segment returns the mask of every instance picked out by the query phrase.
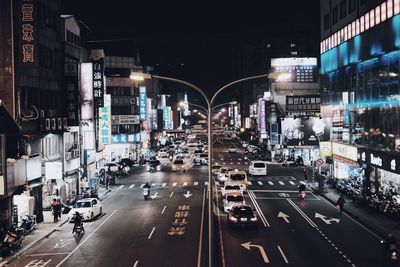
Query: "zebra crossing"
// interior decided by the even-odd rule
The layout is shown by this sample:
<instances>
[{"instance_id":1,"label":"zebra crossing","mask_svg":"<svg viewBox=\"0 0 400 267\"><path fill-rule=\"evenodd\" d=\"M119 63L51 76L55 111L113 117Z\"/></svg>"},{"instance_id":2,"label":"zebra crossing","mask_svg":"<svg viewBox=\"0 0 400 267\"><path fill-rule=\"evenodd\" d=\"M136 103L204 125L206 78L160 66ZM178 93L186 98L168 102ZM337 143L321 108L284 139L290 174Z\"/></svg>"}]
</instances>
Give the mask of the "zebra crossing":
<instances>
[{"instance_id":1,"label":"zebra crossing","mask_svg":"<svg viewBox=\"0 0 400 267\"><path fill-rule=\"evenodd\" d=\"M296 186L297 187L301 184L305 184L305 182L303 181L292 180L286 181L273 181L267 180L269 181L253 180L249 180L246 185L253 187L257 186L276 187L283 187L287 186L292 187ZM151 183L152 188L153 187L159 187L163 188L168 187L179 187L204 186L208 186L208 181L201 182L197 181L187 182L189 181L184 181L182 182L173 182L169 183L165 182L157 183ZM146 184L142 183L138 183L136 184L129 184L117 185L113 188L115 188L118 190L125 188L132 189L138 188L142 188Z\"/></svg>"}]
</instances>

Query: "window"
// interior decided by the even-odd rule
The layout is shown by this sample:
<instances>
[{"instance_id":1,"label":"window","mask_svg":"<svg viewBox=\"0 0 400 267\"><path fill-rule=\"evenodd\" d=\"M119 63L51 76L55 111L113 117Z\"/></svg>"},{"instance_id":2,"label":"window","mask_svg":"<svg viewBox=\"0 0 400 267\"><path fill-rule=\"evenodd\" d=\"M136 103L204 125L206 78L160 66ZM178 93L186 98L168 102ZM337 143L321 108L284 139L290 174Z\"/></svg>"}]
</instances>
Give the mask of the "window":
<instances>
[{"instance_id":1,"label":"window","mask_svg":"<svg viewBox=\"0 0 400 267\"><path fill-rule=\"evenodd\" d=\"M400 13L400 0L394 0L394 15L398 15L396 14Z\"/></svg>"},{"instance_id":2,"label":"window","mask_svg":"<svg viewBox=\"0 0 400 267\"><path fill-rule=\"evenodd\" d=\"M342 0L340 3L340 19L346 18L345 17L347 12L346 7L347 7L346 2L346 0Z\"/></svg>"},{"instance_id":3,"label":"window","mask_svg":"<svg viewBox=\"0 0 400 267\"><path fill-rule=\"evenodd\" d=\"M360 21L358 18L355 23L355 35L358 35L360 32Z\"/></svg>"},{"instance_id":4,"label":"window","mask_svg":"<svg viewBox=\"0 0 400 267\"><path fill-rule=\"evenodd\" d=\"M360 19L360 33L364 32L365 22L365 16L362 16Z\"/></svg>"},{"instance_id":5,"label":"window","mask_svg":"<svg viewBox=\"0 0 400 267\"><path fill-rule=\"evenodd\" d=\"M344 30L344 40L347 41L349 36L348 37L347 27L346 27L342 30Z\"/></svg>"},{"instance_id":6,"label":"window","mask_svg":"<svg viewBox=\"0 0 400 267\"><path fill-rule=\"evenodd\" d=\"M365 30L368 30L370 27L370 20L369 13L366 13L365 16Z\"/></svg>"},{"instance_id":7,"label":"window","mask_svg":"<svg viewBox=\"0 0 400 267\"><path fill-rule=\"evenodd\" d=\"M326 31L328 30L330 26L329 19L329 14L326 14L324 17L324 30Z\"/></svg>"},{"instance_id":8,"label":"window","mask_svg":"<svg viewBox=\"0 0 400 267\"><path fill-rule=\"evenodd\" d=\"M393 15L393 0L388 0L387 3L387 18L391 18Z\"/></svg>"},{"instance_id":9,"label":"window","mask_svg":"<svg viewBox=\"0 0 400 267\"><path fill-rule=\"evenodd\" d=\"M370 18L370 27L372 28L375 24L375 17L374 10L372 10L369 12Z\"/></svg>"},{"instance_id":10,"label":"window","mask_svg":"<svg viewBox=\"0 0 400 267\"><path fill-rule=\"evenodd\" d=\"M355 22L354 20L351 24L351 31L352 35L350 36L354 37L355 35Z\"/></svg>"},{"instance_id":11,"label":"window","mask_svg":"<svg viewBox=\"0 0 400 267\"><path fill-rule=\"evenodd\" d=\"M387 17L387 15L386 2L385 2L381 4L381 22L385 21Z\"/></svg>"},{"instance_id":12,"label":"window","mask_svg":"<svg viewBox=\"0 0 400 267\"><path fill-rule=\"evenodd\" d=\"M335 25L338 21L338 8L336 5L332 10L332 25Z\"/></svg>"},{"instance_id":13,"label":"window","mask_svg":"<svg viewBox=\"0 0 400 267\"><path fill-rule=\"evenodd\" d=\"M349 0L348 3L348 13L351 13L355 10L356 6L356 0Z\"/></svg>"},{"instance_id":14,"label":"window","mask_svg":"<svg viewBox=\"0 0 400 267\"><path fill-rule=\"evenodd\" d=\"M379 24L381 20L380 11L380 6L379 6L375 8L375 25Z\"/></svg>"}]
</instances>

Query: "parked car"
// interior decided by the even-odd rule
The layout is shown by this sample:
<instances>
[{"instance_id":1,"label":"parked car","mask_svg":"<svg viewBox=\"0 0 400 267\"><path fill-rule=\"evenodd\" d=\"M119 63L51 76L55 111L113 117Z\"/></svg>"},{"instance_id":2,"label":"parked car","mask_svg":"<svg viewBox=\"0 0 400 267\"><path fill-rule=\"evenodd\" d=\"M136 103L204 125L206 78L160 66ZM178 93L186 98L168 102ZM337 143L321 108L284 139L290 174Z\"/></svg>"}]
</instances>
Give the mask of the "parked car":
<instances>
[{"instance_id":1,"label":"parked car","mask_svg":"<svg viewBox=\"0 0 400 267\"><path fill-rule=\"evenodd\" d=\"M102 214L102 207L101 203L98 199L94 198L86 198L77 201L69 212L68 214L68 218L71 222L75 220L75 212L79 212L83 220L92 220L97 216L98 216Z\"/></svg>"},{"instance_id":2,"label":"parked car","mask_svg":"<svg viewBox=\"0 0 400 267\"><path fill-rule=\"evenodd\" d=\"M245 205L237 205L233 207L232 207L227 216L228 224L230 227L235 226L239 226L244 227L248 226L257 227L258 218L254 212L254 210L251 206Z\"/></svg>"},{"instance_id":3,"label":"parked car","mask_svg":"<svg viewBox=\"0 0 400 267\"><path fill-rule=\"evenodd\" d=\"M267 163L263 161L251 161L249 167L249 171L250 175L267 175Z\"/></svg>"},{"instance_id":4,"label":"parked car","mask_svg":"<svg viewBox=\"0 0 400 267\"><path fill-rule=\"evenodd\" d=\"M228 183L225 183L224 186L221 187L221 194L223 198L227 193L235 192L240 191L238 192L242 192L242 190L239 185L232 184Z\"/></svg>"},{"instance_id":5,"label":"parked car","mask_svg":"<svg viewBox=\"0 0 400 267\"><path fill-rule=\"evenodd\" d=\"M171 166L171 170L174 171L184 171L185 169L185 164L183 160L184 159L175 159L172 165Z\"/></svg>"},{"instance_id":6,"label":"parked car","mask_svg":"<svg viewBox=\"0 0 400 267\"><path fill-rule=\"evenodd\" d=\"M226 194L223 200L223 208L225 213L229 212L234 206L241 205L245 205L245 200L242 192L241 191L237 191L235 192L231 192Z\"/></svg>"}]
</instances>

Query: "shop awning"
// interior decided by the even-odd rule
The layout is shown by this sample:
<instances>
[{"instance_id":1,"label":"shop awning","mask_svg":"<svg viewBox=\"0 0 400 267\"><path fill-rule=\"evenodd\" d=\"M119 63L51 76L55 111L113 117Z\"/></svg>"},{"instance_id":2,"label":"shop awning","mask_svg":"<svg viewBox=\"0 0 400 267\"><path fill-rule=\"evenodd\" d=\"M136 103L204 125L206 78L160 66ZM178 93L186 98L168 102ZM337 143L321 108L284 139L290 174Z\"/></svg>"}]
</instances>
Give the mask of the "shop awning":
<instances>
[{"instance_id":1,"label":"shop awning","mask_svg":"<svg viewBox=\"0 0 400 267\"><path fill-rule=\"evenodd\" d=\"M0 100L0 134L13 135L20 135L21 133L20 128L19 128L14 120L3 105L2 104Z\"/></svg>"}]
</instances>

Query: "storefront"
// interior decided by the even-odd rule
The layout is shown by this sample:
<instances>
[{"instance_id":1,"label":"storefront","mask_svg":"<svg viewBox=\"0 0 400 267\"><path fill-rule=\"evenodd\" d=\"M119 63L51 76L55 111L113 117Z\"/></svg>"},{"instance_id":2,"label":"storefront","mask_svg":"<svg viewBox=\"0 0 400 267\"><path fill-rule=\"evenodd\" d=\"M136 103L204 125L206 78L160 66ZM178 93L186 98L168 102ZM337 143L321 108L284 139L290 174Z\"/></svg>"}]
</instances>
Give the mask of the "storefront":
<instances>
[{"instance_id":1,"label":"storefront","mask_svg":"<svg viewBox=\"0 0 400 267\"><path fill-rule=\"evenodd\" d=\"M286 158L292 158L297 159L295 158L299 157L303 158L304 164L307 165L311 166L312 162L313 162L319 159L319 147L317 146L288 146L287 148L283 150L284 154Z\"/></svg>"},{"instance_id":2,"label":"storefront","mask_svg":"<svg viewBox=\"0 0 400 267\"><path fill-rule=\"evenodd\" d=\"M357 162L357 147L351 146L349 145L332 142L333 167L333 177L337 179L346 179L353 175L353 174L358 172L359 166Z\"/></svg>"},{"instance_id":3,"label":"storefront","mask_svg":"<svg viewBox=\"0 0 400 267\"><path fill-rule=\"evenodd\" d=\"M358 155L360 163L362 164L365 171L366 178L369 180L371 192L377 192L379 191L384 192L387 190L391 190L400 193L400 154L391 153L392 154L379 151L375 151L364 149L359 149Z\"/></svg>"}]
</instances>

